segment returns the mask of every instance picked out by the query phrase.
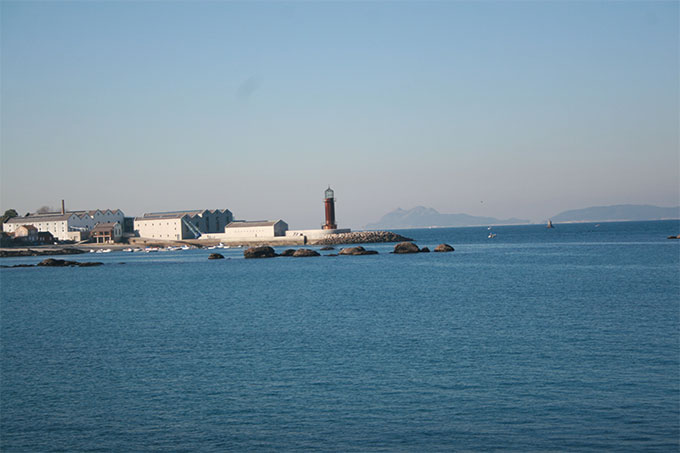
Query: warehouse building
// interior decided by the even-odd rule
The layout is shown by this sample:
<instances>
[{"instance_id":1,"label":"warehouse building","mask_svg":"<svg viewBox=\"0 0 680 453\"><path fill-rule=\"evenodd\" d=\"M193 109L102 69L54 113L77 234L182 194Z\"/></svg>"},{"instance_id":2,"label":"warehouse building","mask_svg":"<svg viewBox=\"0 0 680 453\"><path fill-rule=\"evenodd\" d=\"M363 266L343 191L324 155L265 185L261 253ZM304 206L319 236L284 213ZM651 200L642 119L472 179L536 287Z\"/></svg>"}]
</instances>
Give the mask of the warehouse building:
<instances>
[{"instance_id":1,"label":"warehouse building","mask_svg":"<svg viewBox=\"0 0 680 453\"><path fill-rule=\"evenodd\" d=\"M224 237L226 240L239 239L258 239L285 236L288 229L288 224L281 219L274 221L235 221L228 224L224 231Z\"/></svg>"},{"instance_id":2,"label":"warehouse building","mask_svg":"<svg viewBox=\"0 0 680 453\"><path fill-rule=\"evenodd\" d=\"M19 228L23 226L32 225L40 232L50 232L54 238L61 240L67 240L80 241L87 238L90 231L99 223L118 222L123 223L124 216L123 212L117 209L113 210L69 211L64 211L62 206L62 212L57 212L28 214L22 217L15 217L8 220L3 226L4 232L13 233Z\"/></svg>"},{"instance_id":3,"label":"warehouse building","mask_svg":"<svg viewBox=\"0 0 680 453\"><path fill-rule=\"evenodd\" d=\"M216 209L214 210L179 211L148 213L134 219L134 229L137 236L148 239L171 240L196 239L207 233L214 233L223 232L226 225L233 221L233 214L227 209Z\"/></svg>"}]
</instances>

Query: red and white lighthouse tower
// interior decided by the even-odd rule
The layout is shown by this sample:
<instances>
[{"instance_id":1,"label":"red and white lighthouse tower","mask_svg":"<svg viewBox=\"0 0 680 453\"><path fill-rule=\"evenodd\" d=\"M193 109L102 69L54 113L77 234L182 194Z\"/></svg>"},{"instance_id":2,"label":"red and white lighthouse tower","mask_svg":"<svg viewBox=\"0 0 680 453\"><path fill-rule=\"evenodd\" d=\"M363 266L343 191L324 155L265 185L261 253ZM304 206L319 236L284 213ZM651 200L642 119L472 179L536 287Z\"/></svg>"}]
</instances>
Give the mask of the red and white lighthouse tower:
<instances>
[{"instance_id":1,"label":"red and white lighthouse tower","mask_svg":"<svg viewBox=\"0 0 680 453\"><path fill-rule=\"evenodd\" d=\"M335 221L334 198L334 192L329 186L325 193L324 203L325 205L325 224L322 225L322 229L326 230L331 229L337 229L337 225Z\"/></svg>"}]
</instances>

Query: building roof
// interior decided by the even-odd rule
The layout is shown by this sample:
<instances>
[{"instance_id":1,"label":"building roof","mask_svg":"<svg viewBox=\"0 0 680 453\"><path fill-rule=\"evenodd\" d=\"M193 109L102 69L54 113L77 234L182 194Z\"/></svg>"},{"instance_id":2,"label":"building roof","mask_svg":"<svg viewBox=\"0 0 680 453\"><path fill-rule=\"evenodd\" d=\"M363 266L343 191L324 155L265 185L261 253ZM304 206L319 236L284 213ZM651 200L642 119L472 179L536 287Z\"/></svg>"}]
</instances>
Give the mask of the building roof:
<instances>
[{"instance_id":1,"label":"building roof","mask_svg":"<svg viewBox=\"0 0 680 453\"><path fill-rule=\"evenodd\" d=\"M201 210L174 211L162 212L158 212L146 213L141 217L137 218L140 219L163 218L176 218L181 217L185 215L194 216L199 216L207 212L213 214L217 212L221 213L225 213L230 211L227 209L215 209L211 210L207 209Z\"/></svg>"},{"instance_id":2,"label":"building roof","mask_svg":"<svg viewBox=\"0 0 680 453\"><path fill-rule=\"evenodd\" d=\"M234 221L228 224L225 228L233 228L254 227L263 227L272 226L279 222L283 222L280 219L275 221Z\"/></svg>"},{"instance_id":3,"label":"building roof","mask_svg":"<svg viewBox=\"0 0 680 453\"><path fill-rule=\"evenodd\" d=\"M11 218L6 223L20 224L47 221L61 221L69 219L74 214L79 217L86 215L93 217L97 211L104 213L110 211L114 214L123 212L118 209L115 210L94 210L87 211L83 210L71 211L66 211L63 215L61 212L33 213L28 216Z\"/></svg>"},{"instance_id":4,"label":"building roof","mask_svg":"<svg viewBox=\"0 0 680 453\"><path fill-rule=\"evenodd\" d=\"M113 230L115 226L118 222L107 222L103 223L99 223L92 229L92 233L101 231L102 232L109 232Z\"/></svg>"},{"instance_id":5,"label":"building roof","mask_svg":"<svg viewBox=\"0 0 680 453\"><path fill-rule=\"evenodd\" d=\"M147 214L141 217L135 217L134 221L150 221L157 220L174 219L178 219L183 217L188 214L184 212L180 212L178 213L165 213L152 216L147 216Z\"/></svg>"},{"instance_id":6,"label":"building roof","mask_svg":"<svg viewBox=\"0 0 680 453\"><path fill-rule=\"evenodd\" d=\"M40 214L33 214L29 216L19 217L15 217L10 219L5 223L20 224L49 221L61 221L69 219L74 213L72 212L68 212L65 214L56 213Z\"/></svg>"}]
</instances>

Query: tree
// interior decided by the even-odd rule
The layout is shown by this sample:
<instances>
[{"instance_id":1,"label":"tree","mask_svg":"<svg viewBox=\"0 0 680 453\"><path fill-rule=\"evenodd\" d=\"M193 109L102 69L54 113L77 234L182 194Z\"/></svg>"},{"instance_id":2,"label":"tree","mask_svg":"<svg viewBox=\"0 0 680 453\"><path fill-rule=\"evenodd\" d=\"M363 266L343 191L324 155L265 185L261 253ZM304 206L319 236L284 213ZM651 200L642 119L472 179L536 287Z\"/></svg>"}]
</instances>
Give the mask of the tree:
<instances>
[{"instance_id":1,"label":"tree","mask_svg":"<svg viewBox=\"0 0 680 453\"><path fill-rule=\"evenodd\" d=\"M18 216L17 210L13 209L8 209L10 210L6 210L2 217L0 219L1 219L1 223L5 223L10 219Z\"/></svg>"}]
</instances>

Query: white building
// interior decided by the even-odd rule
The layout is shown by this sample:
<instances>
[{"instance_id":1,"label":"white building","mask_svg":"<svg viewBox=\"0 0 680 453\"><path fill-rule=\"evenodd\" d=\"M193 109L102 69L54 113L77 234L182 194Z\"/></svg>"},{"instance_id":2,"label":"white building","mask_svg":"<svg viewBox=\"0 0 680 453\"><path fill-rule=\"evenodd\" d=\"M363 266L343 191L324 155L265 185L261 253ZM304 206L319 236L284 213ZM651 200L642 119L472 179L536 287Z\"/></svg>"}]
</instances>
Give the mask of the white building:
<instances>
[{"instance_id":1,"label":"white building","mask_svg":"<svg viewBox=\"0 0 680 453\"><path fill-rule=\"evenodd\" d=\"M134 229L138 236L142 238L165 240L172 240L195 239L206 233L215 233L222 232L225 226L233 221L233 215L228 209L215 210L180 211L153 213L148 213L134 219Z\"/></svg>"},{"instance_id":2,"label":"white building","mask_svg":"<svg viewBox=\"0 0 680 453\"><path fill-rule=\"evenodd\" d=\"M39 214L30 214L26 216L9 219L4 225L4 230L9 233L15 232L20 226L27 225L33 225L41 232L50 232L54 238L61 240L73 240L78 241L87 237L89 231L94 228L97 223L118 222L123 223L124 215L122 211L118 210L113 210L108 210L78 211L73 211Z\"/></svg>"},{"instance_id":3,"label":"white building","mask_svg":"<svg viewBox=\"0 0 680 453\"><path fill-rule=\"evenodd\" d=\"M228 224L224 231L226 240L239 239L256 239L285 236L288 229L287 223L280 219L275 221L235 221Z\"/></svg>"}]
</instances>

